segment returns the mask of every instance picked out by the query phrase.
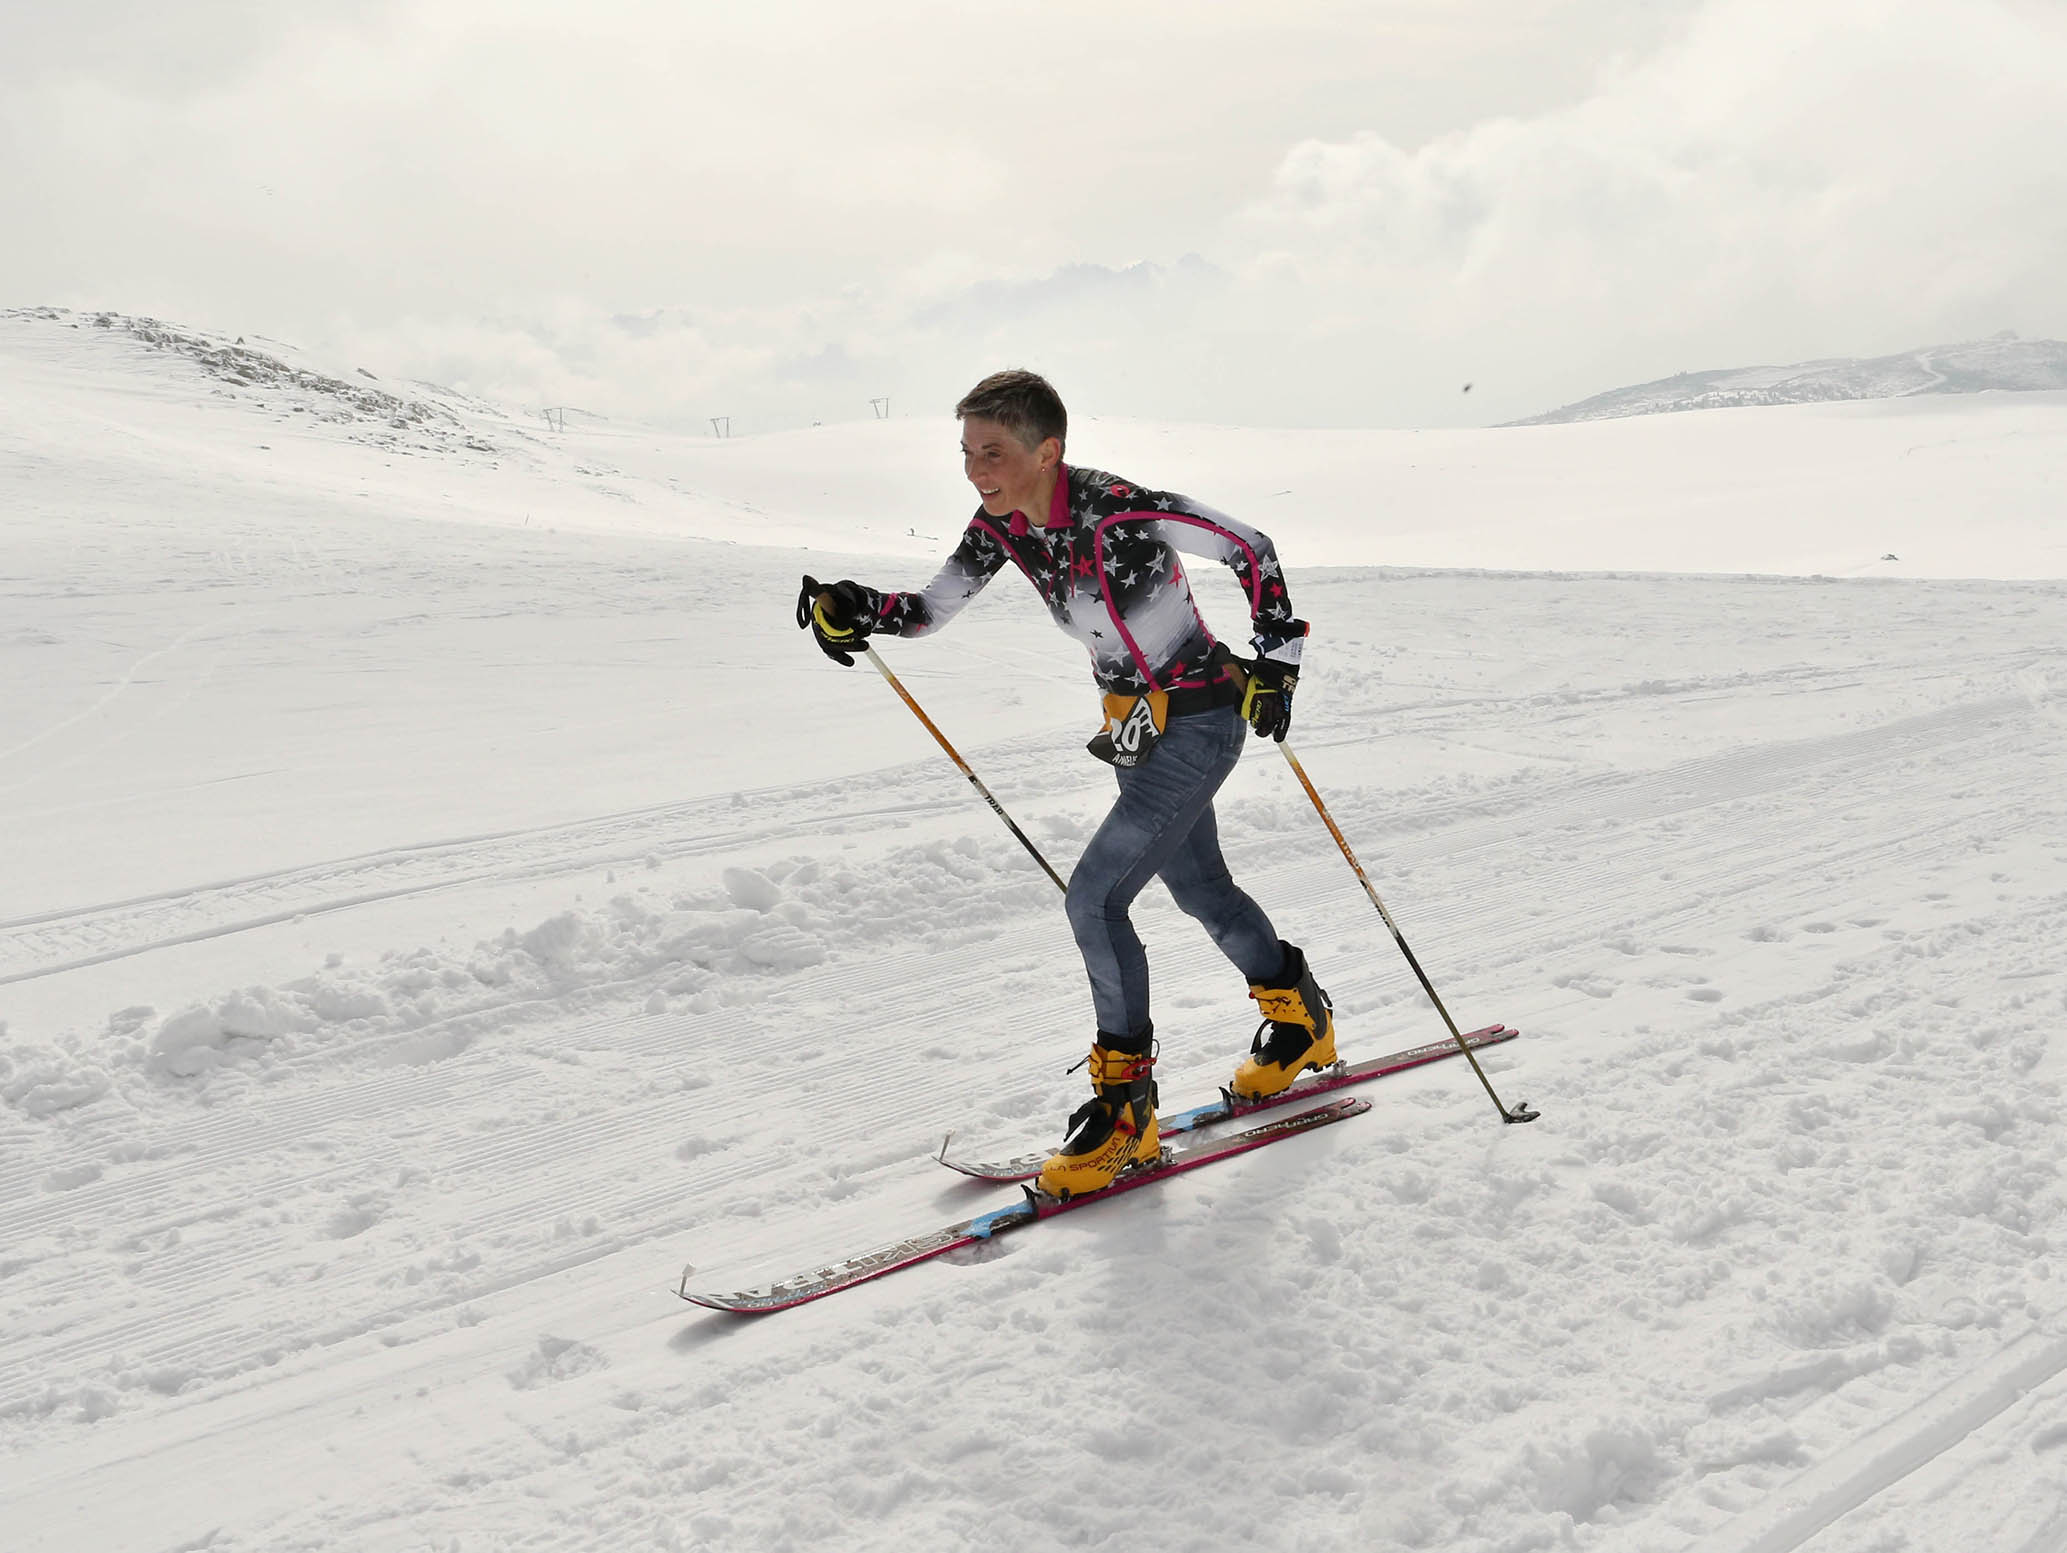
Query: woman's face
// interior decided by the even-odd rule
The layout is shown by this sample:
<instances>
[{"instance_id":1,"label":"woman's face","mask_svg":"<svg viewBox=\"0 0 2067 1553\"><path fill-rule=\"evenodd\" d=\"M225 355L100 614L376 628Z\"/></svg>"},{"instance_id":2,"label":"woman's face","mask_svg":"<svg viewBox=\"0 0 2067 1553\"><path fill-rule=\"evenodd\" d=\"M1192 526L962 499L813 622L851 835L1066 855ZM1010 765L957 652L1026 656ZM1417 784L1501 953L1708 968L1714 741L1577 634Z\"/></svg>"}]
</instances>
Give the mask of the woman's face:
<instances>
[{"instance_id":1,"label":"woman's face","mask_svg":"<svg viewBox=\"0 0 2067 1553\"><path fill-rule=\"evenodd\" d=\"M1005 518L1015 511L1024 512L1032 522L1044 522L1048 514L1034 510L1044 481L1059 465L1060 445L1055 438L1045 439L1037 448L1028 449L1013 432L998 422L972 416L963 420L961 442L965 474L978 493L986 515Z\"/></svg>"}]
</instances>

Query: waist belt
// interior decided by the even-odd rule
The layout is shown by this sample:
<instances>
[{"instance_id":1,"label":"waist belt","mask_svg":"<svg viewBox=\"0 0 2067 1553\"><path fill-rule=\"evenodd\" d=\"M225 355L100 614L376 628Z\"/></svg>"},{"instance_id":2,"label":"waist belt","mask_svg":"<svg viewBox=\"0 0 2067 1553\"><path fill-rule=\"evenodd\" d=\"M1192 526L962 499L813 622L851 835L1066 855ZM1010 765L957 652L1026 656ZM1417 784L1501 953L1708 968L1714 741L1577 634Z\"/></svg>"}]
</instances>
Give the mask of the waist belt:
<instances>
[{"instance_id":1,"label":"waist belt","mask_svg":"<svg viewBox=\"0 0 2067 1553\"><path fill-rule=\"evenodd\" d=\"M1223 669L1218 679L1209 685L1178 687L1168 692L1168 715L1172 717L1189 715L1239 703L1242 695L1231 677Z\"/></svg>"}]
</instances>

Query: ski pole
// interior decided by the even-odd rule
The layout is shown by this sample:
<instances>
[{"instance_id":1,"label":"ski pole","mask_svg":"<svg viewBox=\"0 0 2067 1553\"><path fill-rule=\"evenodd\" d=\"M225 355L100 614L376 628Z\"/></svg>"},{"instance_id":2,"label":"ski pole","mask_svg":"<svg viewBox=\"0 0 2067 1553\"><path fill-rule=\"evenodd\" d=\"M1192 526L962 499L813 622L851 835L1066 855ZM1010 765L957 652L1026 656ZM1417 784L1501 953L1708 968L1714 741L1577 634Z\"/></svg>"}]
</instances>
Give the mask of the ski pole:
<instances>
[{"instance_id":1,"label":"ski pole","mask_svg":"<svg viewBox=\"0 0 2067 1553\"><path fill-rule=\"evenodd\" d=\"M1067 895L1067 886L1021 829L1013 820L869 643L863 641L858 647L940 745L964 776L1050 878Z\"/></svg>"},{"instance_id":2,"label":"ski pole","mask_svg":"<svg viewBox=\"0 0 2067 1553\"><path fill-rule=\"evenodd\" d=\"M1289 744L1279 740L1277 746L1308 795L1416 977L1506 1123L1521 1123L1536 1120L1540 1114L1523 1102L1511 1108L1502 1103L1477 1058L1435 990L1431 982L1355 856L1349 844Z\"/></svg>"}]
</instances>

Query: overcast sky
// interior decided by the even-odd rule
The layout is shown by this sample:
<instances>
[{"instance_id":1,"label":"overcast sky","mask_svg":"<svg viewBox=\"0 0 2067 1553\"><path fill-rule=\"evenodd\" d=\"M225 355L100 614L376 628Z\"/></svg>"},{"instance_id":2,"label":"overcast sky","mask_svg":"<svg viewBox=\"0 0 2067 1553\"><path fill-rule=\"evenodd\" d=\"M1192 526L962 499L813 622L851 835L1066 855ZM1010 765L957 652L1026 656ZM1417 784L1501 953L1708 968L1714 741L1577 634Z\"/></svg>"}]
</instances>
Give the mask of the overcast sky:
<instances>
[{"instance_id":1,"label":"overcast sky","mask_svg":"<svg viewBox=\"0 0 2067 1553\"><path fill-rule=\"evenodd\" d=\"M0 0L0 305L107 307L326 349L381 373L423 376L527 407L560 403L678 423L729 413L740 431L864 416L878 394L898 413L945 413L973 379L1004 363L1047 370L1078 413L1279 425L1447 425L1498 421L1676 370L1881 352L1990 334L2067 335L2067 0L989 0L583 0L333 0L300 8L259 0Z\"/></svg>"}]
</instances>

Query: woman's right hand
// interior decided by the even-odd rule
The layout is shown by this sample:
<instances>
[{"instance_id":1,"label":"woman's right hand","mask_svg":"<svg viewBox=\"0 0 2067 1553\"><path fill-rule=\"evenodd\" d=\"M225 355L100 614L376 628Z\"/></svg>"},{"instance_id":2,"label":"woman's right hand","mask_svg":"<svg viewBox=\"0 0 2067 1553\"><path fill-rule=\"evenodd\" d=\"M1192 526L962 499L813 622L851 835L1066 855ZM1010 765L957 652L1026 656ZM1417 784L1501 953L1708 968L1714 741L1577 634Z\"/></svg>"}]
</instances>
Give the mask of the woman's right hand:
<instances>
[{"instance_id":1,"label":"woman's right hand","mask_svg":"<svg viewBox=\"0 0 2067 1553\"><path fill-rule=\"evenodd\" d=\"M852 650L859 648L875 627L862 586L850 579L823 585L807 574L803 578L796 608L797 626L811 629L818 647L830 658L843 666L853 666Z\"/></svg>"}]
</instances>

